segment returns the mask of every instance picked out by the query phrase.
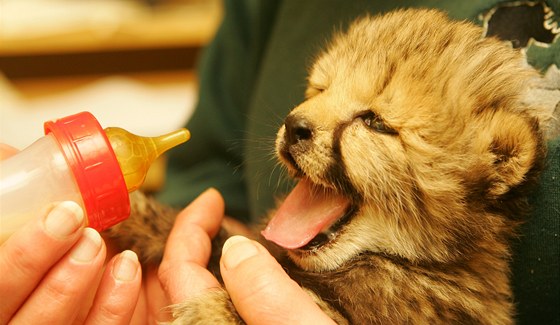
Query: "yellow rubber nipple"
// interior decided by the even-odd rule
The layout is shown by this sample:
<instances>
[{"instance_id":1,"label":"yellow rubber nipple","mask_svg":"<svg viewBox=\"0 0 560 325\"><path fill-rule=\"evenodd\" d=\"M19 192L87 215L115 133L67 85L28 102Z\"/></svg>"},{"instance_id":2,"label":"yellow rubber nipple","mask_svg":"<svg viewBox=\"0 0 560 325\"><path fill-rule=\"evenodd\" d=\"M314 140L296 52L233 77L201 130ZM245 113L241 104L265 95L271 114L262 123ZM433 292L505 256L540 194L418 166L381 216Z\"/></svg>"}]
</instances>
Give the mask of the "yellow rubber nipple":
<instances>
[{"instance_id":1,"label":"yellow rubber nipple","mask_svg":"<svg viewBox=\"0 0 560 325\"><path fill-rule=\"evenodd\" d=\"M166 151L190 139L190 132L183 128L165 135L157 137L144 137L135 135L121 128L113 127L105 128L105 132L114 151L123 174L128 191L131 192L139 188L144 181L148 170L150 166L156 158Z\"/></svg>"}]
</instances>

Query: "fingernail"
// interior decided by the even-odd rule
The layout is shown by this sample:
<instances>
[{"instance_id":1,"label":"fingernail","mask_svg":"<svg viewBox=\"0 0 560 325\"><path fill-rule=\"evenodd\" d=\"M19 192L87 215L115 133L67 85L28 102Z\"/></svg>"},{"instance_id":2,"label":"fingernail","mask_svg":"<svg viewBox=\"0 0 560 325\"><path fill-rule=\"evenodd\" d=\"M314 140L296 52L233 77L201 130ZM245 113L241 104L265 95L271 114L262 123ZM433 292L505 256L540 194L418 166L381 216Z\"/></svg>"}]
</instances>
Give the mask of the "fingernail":
<instances>
[{"instance_id":1,"label":"fingernail","mask_svg":"<svg viewBox=\"0 0 560 325\"><path fill-rule=\"evenodd\" d=\"M139 268L139 264L137 255L132 251L128 250L122 252L117 258L114 263L113 269L112 273L114 278L121 281L131 281L135 279L137 273Z\"/></svg>"},{"instance_id":2,"label":"fingernail","mask_svg":"<svg viewBox=\"0 0 560 325\"><path fill-rule=\"evenodd\" d=\"M70 255L71 259L79 263L87 263L92 261L98 254L101 248L102 240L98 232L91 228L85 228L82 237L73 249Z\"/></svg>"},{"instance_id":3,"label":"fingernail","mask_svg":"<svg viewBox=\"0 0 560 325\"><path fill-rule=\"evenodd\" d=\"M224 244L222 252L222 261L226 269L232 269L238 266L242 262L258 254L259 250L255 243L245 237L241 236L233 236L226 240Z\"/></svg>"},{"instance_id":4,"label":"fingernail","mask_svg":"<svg viewBox=\"0 0 560 325\"><path fill-rule=\"evenodd\" d=\"M82 208L76 203L72 201L65 201L56 205L47 215L44 221L44 225L46 232L56 238L62 239L74 233L83 225L84 215Z\"/></svg>"}]
</instances>

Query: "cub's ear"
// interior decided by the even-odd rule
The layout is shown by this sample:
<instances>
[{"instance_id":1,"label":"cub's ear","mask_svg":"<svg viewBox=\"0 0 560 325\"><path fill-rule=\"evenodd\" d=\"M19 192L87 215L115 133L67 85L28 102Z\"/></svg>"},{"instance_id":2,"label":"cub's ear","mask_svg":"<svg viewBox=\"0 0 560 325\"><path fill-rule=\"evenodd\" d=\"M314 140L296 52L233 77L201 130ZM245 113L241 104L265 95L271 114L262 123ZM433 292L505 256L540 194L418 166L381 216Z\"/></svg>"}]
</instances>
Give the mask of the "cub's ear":
<instances>
[{"instance_id":1,"label":"cub's ear","mask_svg":"<svg viewBox=\"0 0 560 325\"><path fill-rule=\"evenodd\" d=\"M541 159L540 135L538 129L538 120L527 115L499 110L488 114L483 118L479 135L478 147L484 160L484 164L489 168L489 194L493 196L498 197L506 193L513 187L524 181L535 163L536 159Z\"/></svg>"}]
</instances>

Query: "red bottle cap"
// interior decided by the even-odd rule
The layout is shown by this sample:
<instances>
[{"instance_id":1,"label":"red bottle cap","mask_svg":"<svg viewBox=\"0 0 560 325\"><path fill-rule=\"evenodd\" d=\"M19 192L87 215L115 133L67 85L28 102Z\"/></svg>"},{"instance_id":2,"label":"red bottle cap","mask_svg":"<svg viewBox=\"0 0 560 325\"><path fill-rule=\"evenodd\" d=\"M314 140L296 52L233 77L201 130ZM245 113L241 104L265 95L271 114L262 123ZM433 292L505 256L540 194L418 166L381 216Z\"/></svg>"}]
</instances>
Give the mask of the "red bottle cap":
<instances>
[{"instance_id":1,"label":"red bottle cap","mask_svg":"<svg viewBox=\"0 0 560 325\"><path fill-rule=\"evenodd\" d=\"M52 133L59 143L68 164L73 172L76 181L81 193L89 222L88 226L100 231L112 226L126 219L130 214L130 203L127 189L123 175L114 152L104 131L93 115L87 111L53 121L45 122L44 126L45 134Z\"/></svg>"}]
</instances>

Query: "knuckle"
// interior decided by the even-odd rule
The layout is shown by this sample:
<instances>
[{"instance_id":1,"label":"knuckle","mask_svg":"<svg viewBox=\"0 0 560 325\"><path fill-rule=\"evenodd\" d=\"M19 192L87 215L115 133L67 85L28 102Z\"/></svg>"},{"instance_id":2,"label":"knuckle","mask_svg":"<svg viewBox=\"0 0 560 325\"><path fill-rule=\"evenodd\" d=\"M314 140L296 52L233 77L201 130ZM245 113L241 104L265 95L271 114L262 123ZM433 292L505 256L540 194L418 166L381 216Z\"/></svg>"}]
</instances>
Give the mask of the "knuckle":
<instances>
[{"instance_id":1,"label":"knuckle","mask_svg":"<svg viewBox=\"0 0 560 325\"><path fill-rule=\"evenodd\" d=\"M123 306L119 304L115 304L107 303L99 306L98 312L97 319L99 319L99 324L110 324L115 323L122 319L126 316L126 312L123 307Z\"/></svg>"},{"instance_id":2,"label":"knuckle","mask_svg":"<svg viewBox=\"0 0 560 325\"><path fill-rule=\"evenodd\" d=\"M9 250L4 254L5 264L10 266L10 272L16 272L20 274L24 278L34 278L33 275L38 274L44 272L41 266L37 263L37 259L33 258L34 255L28 247L24 245L15 245Z\"/></svg>"},{"instance_id":3,"label":"knuckle","mask_svg":"<svg viewBox=\"0 0 560 325\"><path fill-rule=\"evenodd\" d=\"M48 279L45 283L44 288L44 293L47 298L51 303L60 305L64 305L73 299L77 292L76 288L73 284L73 282L66 278L54 277Z\"/></svg>"}]
</instances>

